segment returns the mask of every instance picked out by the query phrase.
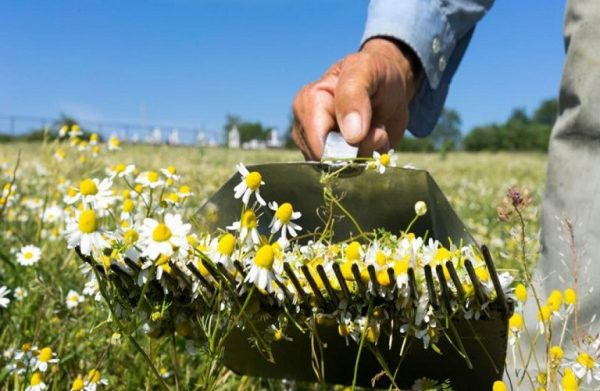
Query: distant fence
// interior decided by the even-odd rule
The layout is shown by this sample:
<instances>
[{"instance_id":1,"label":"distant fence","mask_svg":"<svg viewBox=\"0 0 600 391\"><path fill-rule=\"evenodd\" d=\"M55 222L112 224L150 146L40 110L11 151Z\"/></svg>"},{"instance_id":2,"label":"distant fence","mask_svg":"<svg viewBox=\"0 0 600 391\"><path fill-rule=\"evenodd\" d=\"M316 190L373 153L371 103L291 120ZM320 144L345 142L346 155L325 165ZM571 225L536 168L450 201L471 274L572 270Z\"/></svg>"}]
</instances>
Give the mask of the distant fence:
<instances>
[{"instance_id":1,"label":"distant fence","mask_svg":"<svg viewBox=\"0 0 600 391\"><path fill-rule=\"evenodd\" d=\"M93 121L81 119L76 119L81 128L87 131L97 133L102 136L105 140L114 135L123 141L138 143L169 144L188 144L215 145L221 142L219 132L208 132L198 127L186 126L129 123L114 121ZM47 127L52 130L56 130L60 125L60 119L34 116L10 115L0 115L0 134L15 136L26 134L34 130L42 129Z\"/></svg>"}]
</instances>

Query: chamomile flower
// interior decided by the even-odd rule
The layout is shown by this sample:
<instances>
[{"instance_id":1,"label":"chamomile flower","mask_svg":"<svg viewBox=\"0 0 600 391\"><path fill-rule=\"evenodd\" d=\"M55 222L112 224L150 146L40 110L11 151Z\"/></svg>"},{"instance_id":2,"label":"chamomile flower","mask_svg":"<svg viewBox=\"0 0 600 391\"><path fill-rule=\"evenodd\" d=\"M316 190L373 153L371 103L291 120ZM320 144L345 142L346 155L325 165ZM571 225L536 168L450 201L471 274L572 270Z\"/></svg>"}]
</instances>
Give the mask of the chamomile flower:
<instances>
[{"instance_id":1,"label":"chamomile flower","mask_svg":"<svg viewBox=\"0 0 600 391\"><path fill-rule=\"evenodd\" d=\"M177 193L180 199L182 199L182 200L189 197L193 195L195 193L192 193L190 187L187 185L182 185Z\"/></svg>"},{"instance_id":2,"label":"chamomile flower","mask_svg":"<svg viewBox=\"0 0 600 391\"><path fill-rule=\"evenodd\" d=\"M20 265L25 266L30 266L38 263L41 257L41 250L37 246L31 245L27 245L23 247L17 254L17 261Z\"/></svg>"},{"instance_id":3,"label":"chamomile flower","mask_svg":"<svg viewBox=\"0 0 600 391\"><path fill-rule=\"evenodd\" d=\"M74 380L71 387L71 391L82 391L85 385L83 379L79 374Z\"/></svg>"},{"instance_id":4,"label":"chamomile flower","mask_svg":"<svg viewBox=\"0 0 600 391\"><path fill-rule=\"evenodd\" d=\"M9 303L10 303L10 299L8 299L8 295L11 291L5 286L0 286L0 307L5 308L7 308Z\"/></svg>"},{"instance_id":5,"label":"chamomile flower","mask_svg":"<svg viewBox=\"0 0 600 391\"><path fill-rule=\"evenodd\" d=\"M211 250L210 253L211 259L215 262L223 264L227 269L231 269L232 265L232 257L234 253L236 242L236 238L230 233L224 233L221 237L217 239L213 239L210 246Z\"/></svg>"},{"instance_id":6,"label":"chamomile flower","mask_svg":"<svg viewBox=\"0 0 600 391\"><path fill-rule=\"evenodd\" d=\"M55 204L50 205L46 207L46 208L43 213L43 221L46 223L54 223L62 220L62 219L64 212L63 208Z\"/></svg>"},{"instance_id":7,"label":"chamomile flower","mask_svg":"<svg viewBox=\"0 0 600 391\"><path fill-rule=\"evenodd\" d=\"M132 164L126 165L122 163L118 163L117 165L111 166L107 169L107 173L111 178L117 177L122 178L131 176L135 170L135 165Z\"/></svg>"},{"instance_id":8,"label":"chamomile flower","mask_svg":"<svg viewBox=\"0 0 600 391\"><path fill-rule=\"evenodd\" d=\"M97 369L93 369L89 371L89 372L85 380L85 387L82 389L85 391L95 391L99 385L108 385L107 379L101 377L101 373Z\"/></svg>"},{"instance_id":9,"label":"chamomile flower","mask_svg":"<svg viewBox=\"0 0 600 391\"><path fill-rule=\"evenodd\" d=\"M271 233L275 233L281 230L281 237L286 240L288 231L292 237L297 237L297 231L301 231L302 227L292 221L298 219L303 215L298 211L294 211L292 205L286 202L280 205L276 202L269 203L269 208L275 212L272 220L269 226L271 229Z\"/></svg>"},{"instance_id":10,"label":"chamomile flower","mask_svg":"<svg viewBox=\"0 0 600 391\"><path fill-rule=\"evenodd\" d=\"M258 221L257 217L255 213L252 209L247 209L242 215L240 220L235 222L231 225L225 228L228 230L238 231L241 242L245 243L249 237L254 244L260 244L260 236L257 229L258 225Z\"/></svg>"},{"instance_id":11,"label":"chamomile flower","mask_svg":"<svg viewBox=\"0 0 600 391\"><path fill-rule=\"evenodd\" d=\"M28 295L28 292L22 287L16 287L14 291L14 297L17 301L21 301L25 299Z\"/></svg>"},{"instance_id":12,"label":"chamomile flower","mask_svg":"<svg viewBox=\"0 0 600 391\"><path fill-rule=\"evenodd\" d=\"M242 181L234 188L234 195L235 199L242 198L243 205L248 205L251 195L254 193L258 203L264 206L266 203L260 194L260 186L265 184L260 173L257 171L249 172L247 168L240 162L236 167L242 177Z\"/></svg>"},{"instance_id":13,"label":"chamomile flower","mask_svg":"<svg viewBox=\"0 0 600 391\"><path fill-rule=\"evenodd\" d=\"M77 292L73 290L69 290L68 294L67 295L65 303L68 309L72 309L76 307L81 303L84 301L84 297L82 296Z\"/></svg>"},{"instance_id":14,"label":"chamomile flower","mask_svg":"<svg viewBox=\"0 0 600 391\"><path fill-rule=\"evenodd\" d=\"M266 244L259 248L259 249L254 256L253 260L251 261L251 265L247 275L245 281L256 285L259 289L271 292L273 291L272 280L273 282L273 266L275 259L275 253L272 245Z\"/></svg>"},{"instance_id":15,"label":"chamomile flower","mask_svg":"<svg viewBox=\"0 0 600 391\"><path fill-rule=\"evenodd\" d=\"M110 245L104 237L98 226L97 215L93 210L86 209L80 212L77 218L67 224L65 232L69 249L79 247L82 254L88 256L94 251L100 251Z\"/></svg>"},{"instance_id":16,"label":"chamomile flower","mask_svg":"<svg viewBox=\"0 0 600 391\"><path fill-rule=\"evenodd\" d=\"M382 154L377 151L373 152L373 157L375 165L375 169L381 174L385 173L386 167L396 167L398 158L395 154L394 150L392 149L385 153Z\"/></svg>"},{"instance_id":17,"label":"chamomile flower","mask_svg":"<svg viewBox=\"0 0 600 391\"><path fill-rule=\"evenodd\" d=\"M160 169L161 173L169 180L171 180L171 184L177 181L181 178L180 177L177 173L176 167L172 166L168 166L167 168Z\"/></svg>"},{"instance_id":18,"label":"chamomile flower","mask_svg":"<svg viewBox=\"0 0 600 391\"><path fill-rule=\"evenodd\" d=\"M582 351L578 353L578 354L572 365L573 372L578 378L583 380L585 378L586 383L591 383L593 379L600 382L600 365L598 362L598 357L586 351Z\"/></svg>"},{"instance_id":19,"label":"chamomile flower","mask_svg":"<svg viewBox=\"0 0 600 391\"><path fill-rule=\"evenodd\" d=\"M109 152L110 151L117 151L121 149L120 146L120 140L114 135L110 137L107 144Z\"/></svg>"},{"instance_id":20,"label":"chamomile flower","mask_svg":"<svg viewBox=\"0 0 600 391\"><path fill-rule=\"evenodd\" d=\"M183 223L180 215L167 213L162 222L149 218L144 219L142 226L139 229L140 241L139 239L140 247L144 249L141 254L142 257L147 257L153 260L157 259L161 254L168 256L172 255L177 251L184 253L187 249L189 245L186 238L191 228L191 224L187 223Z\"/></svg>"},{"instance_id":21,"label":"chamomile flower","mask_svg":"<svg viewBox=\"0 0 600 391\"><path fill-rule=\"evenodd\" d=\"M43 376L41 372L34 372L31 376L30 380L30 384L25 389L25 391L41 391L46 390L47 386L44 382Z\"/></svg>"},{"instance_id":22,"label":"chamomile flower","mask_svg":"<svg viewBox=\"0 0 600 391\"><path fill-rule=\"evenodd\" d=\"M140 184L144 187L148 187L152 189L165 185L165 181L161 178L159 173L156 171L147 171L140 174L136 179L136 183Z\"/></svg>"},{"instance_id":23,"label":"chamomile flower","mask_svg":"<svg viewBox=\"0 0 600 391\"><path fill-rule=\"evenodd\" d=\"M106 209L114 203L115 199L113 191L111 190L112 182L109 178L104 178L101 182L98 178L89 179L89 178L81 181L79 185L78 191L75 196L69 199L71 204L80 201L86 206L93 209L102 210Z\"/></svg>"},{"instance_id":24,"label":"chamomile flower","mask_svg":"<svg viewBox=\"0 0 600 391\"><path fill-rule=\"evenodd\" d=\"M33 368L34 371L46 372L50 364L54 364L59 362L59 360L56 353L52 351L51 347L43 347L39 352L36 358L34 359Z\"/></svg>"}]
</instances>

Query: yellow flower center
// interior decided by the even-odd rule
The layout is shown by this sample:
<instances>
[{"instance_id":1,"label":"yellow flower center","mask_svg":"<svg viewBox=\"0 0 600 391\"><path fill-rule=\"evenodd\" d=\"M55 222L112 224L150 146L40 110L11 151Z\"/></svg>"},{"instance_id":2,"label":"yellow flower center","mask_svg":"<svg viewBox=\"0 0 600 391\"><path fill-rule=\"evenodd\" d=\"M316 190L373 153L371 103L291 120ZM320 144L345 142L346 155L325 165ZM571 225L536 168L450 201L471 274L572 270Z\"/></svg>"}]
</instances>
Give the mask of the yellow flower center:
<instances>
[{"instance_id":1,"label":"yellow flower center","mask_svg":"<svg viewBox=\"0 0 600 391\"><path fill-rule=\"evenodd\" d=\"M50 347L46 347L42 349L41 349L38 356L39 361L44 362L46 362L52 358L52 350Z\"/></svg>"},{"instance_id":2,"label":"yellow flower center","mask_svg":"<svg viewBox=\"0 0 600 391\"><path fill-rule=\"evenodd\" d=\"M167 169L168 172L173 175L174 174L176 174L176 168L173 166L169 166Z\"/></svg>"},{"instance_id":3,"label":"yellow flower center","mask_svg":"<svg viewBox=\"0 0 600 391\"><path fill-rule=\"evenodd\" d=\"M179 197L177 193L169 193L165 198L174 203L178 203L179 201Z\"/></svg>"},{"instance_id":4,"label":"yellow flower center","mask_svg":"<svg viewBox=\"0 0 600 391\"><path fill-rule=\"evenodd\" d=\"M179 191L180 193L185 194L190 193L190 187L186 185L184 185L180 187Z\"/></svg>"},{"instance_id":5,"label":"yellow flower center","mask_svg":"<svg viewBox=\"0 0 600 391\"><path fill-rule=\"evenodd\" d=\"M100 372L96 369L93 369L89 371L88 376L88 381L91 383L96 384L100 381L101 377L101 376Z\"/></svg>"},{"instance_id":6,"label":"yellow flower center","mask_svg":"<svg viewBox=\"0 0 600 391\"><path fill-rule=\"evenodd\" d=\"M558 311L560 308L561 303L562 305L562 293L558 290L553 290L547 300L547 305L550 307L552 311Z\"/></svg>"},{"instance_id":7,"label":"yellow flower center","mask_svg":"<svg viewBox=\"0 0 600 391\"><path fill-rule=\"evenodd\" d=\"M80 190L81 194L85 196L90 195L94 195L98 193L98 190L95 182L91 179L86 179L80 182Z\"/></svg>"},{"instance_id":8,"label":"yellow flower center","mask_svg":"<svg viewBox=\"0 0 600 391\"><path fill-rule=\"evenodd\" d=\"M83 233L91 233L97 231L98 226L97 222L97 218L95 212L91 210L85 210L81 212L78 225L79 230Z\"/></svg>"},{"instance_id":9,"label":"yellow flower center","mask_svg":"<svg viewBox=\"0 0 600 391\"><path fill-rule=\"evenodd\" d=\"M139 235L137 231L133 229L130 229L124 233L124 241L128 244L132 244L138 241L139 239Z\"/></svg>"},{"instance_id":10,"label":"yellow flower center","mask_svg":"<svg viewBox=\"0 0 600 391\"><path fill-rule=\"evenodd\" d=\"M571 288L567 288L564 292L564 300L567 305L571 305L575 304L577 300L577 296L576 292L572 289Z\"/></svg>"},{"instance_id":11,"label":"yellow flower center","mask_svg":"<svg viewBox=\"0 0 600 391\"><path fill-rule=\"evenodd\" d=\"M147 174L147 178L149 182L157 182L159 179L159 173L155 171L149 171Z\"/></svg>"},{"instance_id":12,"label":"yellow flower center","mask_svg":"<svg viewBox=\"0 0 600 391\"><path fill-rule=\"evenodd\" d=\"M550 356L552 360L560 360L563 358L564 354L563 349L559 346L555 345L550 348Z\"/></svg>"},{"instance_id":13,"label":"yellow flower center","mask_svg":"<svg viewBox=\"0 0 600 391\"><path fill-rule=\"evenodd\" d=\"M349 327L348 326L344 324L340 324L339 326L338 324L338 331L339 335L345 337L349 335L351 331Z\"/></svg>"},{"instance_id":14,"label":"yellow flower center","mask_svg":"<svg viewBox=\"0 0 600 391\"><path fill-rule=\"evenodd\" d=\"M485 267L480 267L476 269L475 270L477 276L480 280L485 282L490 280L490 276L489 273Z\"/></svg>"},{"instance_id":15,"label":"yellow flower center","mask_svg":"<svg viewBox=\"0 0 600 391\"><path fill-rule=\"evenodd\" d=\"M386 153L382 154L381 153L380 160L381 165L385 166L387 167L390 163L390 156Z\"/></svg>"},{"instance_id":16,"label":"yellow flower center","mask_svg":"<svg viewBox=\"0 0 600 391\"><path fill-rule=\"evenodd\" d=\"M385 254L381 251L379 251L376 253L375 260L378 266L385 266L387 263L387 258Z\"/></svg>"},{"instance_id":17,"label":"yellow flower center","mask_svg":"<svg viewBox=\"0 0 600 391\"><path fill-rule=\"evenodd\" d=\"M492 391L507 391L507 389L506 384L502 381L498 380L493 383L493 386Z\"/></svg>"},{"instance_id":18,"label":"yellow flower center","mask_svg":"<svg viewBox=\"0 0 600 391\"><path fill-rule=\"evenodd\" d=\"M228 233L221 237L217 245L217 251L222 254L227 256L231 256L234 250L235 242L235 238L232 234Z\"/></svg>"},{"instance_id":19,"label":"yellow flower center","mask_svg":"<svg viewBox=\"0 0 600 391\"><path fill-rule=\"evenodd\" d=\"M578 384L577 379L571 368L566 367L565 370L563 377L561 382L563 387L563 390L568 391L577 391L579 388Z\"/></svg>"},{"instance_id":20,"label":"yellow flower center","mask_svg":"<svg viewBox=\"0 0 600 391\"><path fill-rule=\"evenodd\" d=\"M381 270L376 274L376 278L379 284L385 287L389 286L391 283L391 281L387 272L387 270Z\"/></svg>"},{"instance_id":21,"label":"yellow flower center","mask_svg":"<svg viewBox=\"0 0 600 391\"><path fill-rule=\"evenodd\" d=\"M366 331L366 340L372 343L376 343L378 339L379 335L379 331L376 326L369 326Z\"/></svg>"},{"instance_id":22,"label":"yellow flower center","mask_svg":"<svg viewBox=\"0 0 600 391\"><path fill-rule=\"evenodd\" d=\"M135 190L137 193L141 193L142 192L144 187L143 186L142 184L138 184L135 186Z\"/></svg>"},{"instance_id":23,"label":"yellow flower center","mask_svg":"<svg viewBox=\"0 0 600 391\"><path fill-rule=\"evenodd\" d=\"M29 251L28 251L24 253L23 256L25 259L29 259L28 260L33 258L33 253Z\"/></svg>"},{"instance_id":24,"label":"yellow flower center","mask_svg":"<svg viewBox=\"0 0 600 391\"><path fill-rule=\"evenodd\" d=\"M274 253L271 245L266 244L261 247L257 252L254 259L254 263L258 266L266 269L271 270L274 260Z\"/></svg>"},{"instance_id":25,"label":"yellow flower center","mask_svg":"<svg viewBox=\"0 0 600 391\"><path fill-rule=\"evenodd\" d=\"M257 225L257 219L255 213L251 210L246 210L242 216L241 223L242 228L243 227L250 228L255 228Z\"/></svg>"},{"instance_id":26,"label":"yellow flower center","mask_svg":"<svg viewBox=\"0 0 600 391\"><path fill-rule=\"evenodd\" d=\"M132 212L134 210L135 206L134 202L130 199L125 199L124 203L123 204L123 212L128 213Z\"/></svg>"},{"instance_id":27,"label":"yellow flower center","mask_svg":"<svg viewBox=\"0 0 600 391\"><path fill-rule=\"evenodd\" d=\"M538 313L538 319L544 322L545 322L549 320L552 313L552 310L550 306L546 305L544 305Z\"/></svg>"},{"instance_id":28,"label":"yellow flower center","mask_svg":"<svg viewBox=\"0 0 600 391\"><path fill-rule=\"evenodd\" d=\"M73 382L72 386L72 390L75 391L81 391L84 387L84 383L82 378L80 377L82 376L78 376Z\"/></svg>"},{"instance_id":29,"label":"yellow flower center","mask_svg":"<svg viewBox=\"0 0 600 391\"><path fill-rule=\"evenodd\" d=\"M153 231L152 236L153 240L157 242L163 242L168 240L171 238L172 234L171 230L167 227L167 225L163 223L159 223Z\"/></svg>"},{"instance_id":30,"label":"yellow flower center","mask_svg":"<svg viewBox=\"0 0 600 391\"><path fill-rule=\"evenodd\" d=\"M43 382L43 377L41 373L39 372L34 372L31 377L30 381L30 385L32 386L36 386Z\"/></svg>"},{"instance_id":31,"label":"yellow flower center","mask_svg":"<svg viewBox=\"0 0 600 391\"><path fill-rule=\"evenodd\" d=\"M579 354L577 358L577 362L583 366L588 369L593 369L595 365L595 361L591 355L585 352Z\"/></svg>"},{"instance_id":32,"label":"yellow flower center","mask_svg":"<svg viewBox=\"0 0 600 391\"><path fill-rule=\"evenodd\" d=\"M394 263L393 270L394 268L394 273L399 276L407 273L409 266L409 258L408 256L400 260L395 261Z\"/></svg>"},{"instance_id":33,"label":"yellow flower center","mask_svg":"<svg viewBox=\"0 0 600 391\"><path fill-rule=\"evenodd\" d=\"M523 326L523 320L522 316L518 313L514 313L509 320L509 328L512 330L521 330Z\"/></svg>"},{"instance_id":34,"label":"yellow flower center","mask_svg":"<svg viewBox=\"0 0 600 391\"><path fill-rule=\"evenodd\" d=\"M115 172L120 173L124 171L125 171L126 167L125 165L126 164L120 163L116 165L114 169Z\"/></svg>"},{"instance_id":35,"label":"yellow flower center","mask_svg":"<svg viewBox=\"0 0 600 391\"><path fill-rule=\"evenodd\" d=\"M527 299L527 291L526 287L522 284L518 284L515 288L515 295L518 301L523 302L525 302Z\"/></svg>"},{"instance_id":36,"label":"yellow flower center","mask_svg":"<svg viewBox=\"0 0 600 391\"><path fill-rule=\"evenodd\" d=\"M289 203L283 203L277 210L275 214L276 218L282 222L282 223L287 224L291 220L293 212L293 208L291 204Z\"/></svg>"},{"instance_id":37,"label":"yellow flower center","mask_svg":"<svg viewBox=\"0 0 600 391\"><path fill-rule=\"evenodd\" d=\"M248 174L245 179L246 184L249 189L254 190L258 189L260 186L262 181L262 177L260 173L255 171L253 171Z\"/></svg>"},{"instance_id":38,"label":"yellow flower center","mask_svg":"<svg viewBox=\"0 0 600 391\"><path fill-rule=\"evenodd\" d=\"M360 256L360 250L361 246L359 242L355 241L353 241L346 247L345 251L345 255L346 259L351 260L349 261L358 260Z\"/></svg>"}]
</instances>

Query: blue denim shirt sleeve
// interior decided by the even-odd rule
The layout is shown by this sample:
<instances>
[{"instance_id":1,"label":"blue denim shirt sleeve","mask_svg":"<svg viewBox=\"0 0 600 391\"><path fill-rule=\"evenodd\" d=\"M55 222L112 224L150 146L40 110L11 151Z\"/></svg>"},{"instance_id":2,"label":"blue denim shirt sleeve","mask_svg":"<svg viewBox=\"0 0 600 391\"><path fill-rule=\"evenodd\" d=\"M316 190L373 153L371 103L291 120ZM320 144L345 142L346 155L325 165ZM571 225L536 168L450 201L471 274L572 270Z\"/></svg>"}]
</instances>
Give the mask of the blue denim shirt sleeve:
<instances>
[{"instance_id":1,"label":"blue denim shirt sleeve","mask_svg":"<svg viewBox=\"0 0 600 391\"><path fill-rule=\"evenodd\" d=\"M364 34L362 39L362 43L374 37L382 36L395 38L412 48L419 60L426 76L410 105L410 116L408 128L413 135L423 137L431 133L443 108L451 80L462 59L472 35L476 24L492 6L494 0L371 0Z\"/></svg>"}]
</instances>

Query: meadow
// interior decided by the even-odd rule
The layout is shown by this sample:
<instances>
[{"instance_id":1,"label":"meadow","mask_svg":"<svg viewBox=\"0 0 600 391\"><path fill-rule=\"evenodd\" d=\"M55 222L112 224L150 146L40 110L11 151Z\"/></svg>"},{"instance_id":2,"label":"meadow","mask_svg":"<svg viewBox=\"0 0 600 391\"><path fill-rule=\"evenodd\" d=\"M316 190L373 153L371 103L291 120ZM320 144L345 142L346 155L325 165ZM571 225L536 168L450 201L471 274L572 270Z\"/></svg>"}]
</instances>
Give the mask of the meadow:
<instances>
[{"instance_id":1,"label":"meadow","mask_svg":"<svg viewBox=\"0 0 600 391\"><path fill-rule=\"evenodd\" d=\"M174 389L203 389L200 380L206 358L190 341L180 337L152 339L138 333L135 338L148 355L140 355L125 335L120 333L98 293L85 284L90 280L81 271L81 262L73 250L68 250L63 234L62 218L47 213L61 213L60 205L67 188L85 178L103 176L108 166L135 164L139 170L156 170L174 166L181 183L187 185L193 194L187 201L185 214L189 216L233 174L238 161L247 164L295 161L303 159L298 151L250 151L174 146L124 145L114 151L96 151L92 148L77 148L52 144L0 144L1 186L11 183L16 172L12 194L5 192L0 210L0 286L12 291L4 296L10 301L0 306L0 389L34 389L33 368L21 368L17 356L23 357L49 347L48 369L43 373L43 383L52 389L92 389L90 385L117 390L157 389L157 382L146 362L150 358L168 386ZM513 227L499 221L497 210L508 188L514 185L529 189L533 204L524 211L527 224L526 251L532 265L537 258L540 204L544 186L546 155L539 153L474 153L455 152L446 154L398 154L398 165L412 164L431 173L462 220L479 243L488 245L499 269L513 271L517 276L521 269L519 236ZM282 389L288 386L279 382L239 377L219 367L219 389ZM18 256L26 245L36 246L42 252L35 263L20 262ZM14 170L19 155L19 167Z\"/></svg>"}]
</instances>

